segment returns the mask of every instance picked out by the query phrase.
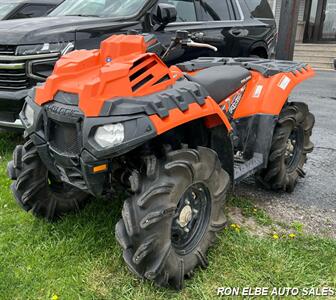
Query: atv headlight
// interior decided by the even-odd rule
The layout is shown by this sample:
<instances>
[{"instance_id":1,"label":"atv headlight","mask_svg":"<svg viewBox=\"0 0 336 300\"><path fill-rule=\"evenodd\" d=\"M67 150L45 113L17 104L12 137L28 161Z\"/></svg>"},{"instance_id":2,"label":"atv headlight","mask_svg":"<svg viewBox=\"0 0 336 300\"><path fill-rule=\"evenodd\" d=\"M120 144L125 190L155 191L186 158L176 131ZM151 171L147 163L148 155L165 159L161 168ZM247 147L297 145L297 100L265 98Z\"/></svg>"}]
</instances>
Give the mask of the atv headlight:
<instances>
[{"instance_id":1,"label":"atv headlight","mask_svg":"<svg viewBox=\"0 0 336 300\"><path fill-rule=\"evenodd\" d=\"M111 147L113 147L119 145L124 141L125 133L124 125L120 123L116 123L118 124L110 124L99 127L98 128L95 133L94 138L94 139L97 143L99 145L104 148Z\"/></svg>"},{"instance_id":2,"label":"atv headlight","mask_svg":"<svg viewBox=\"0 0 336 300\"><path fill-rule=\"evenodd\" d=\"M74 50L74 43L72 42L60 42L58 43L48 43L33 45L28 45L18 46L16 51L16 55L28 55L47 54L53 53L57 54L58 53L63 55L70 51Z\"/></svg>"},{"instance_id":3,"label":"atv headlight","mask_svg":"<svg viewBox=\"0 0 336 300\"><path fill-rule=\"evenodd\" d=\"M24 109L24 115L26 119L26 125L29 127L33 125L34 121L34 111L32 107L28 104L27 103Z\"/></svg>"}]
</instances>

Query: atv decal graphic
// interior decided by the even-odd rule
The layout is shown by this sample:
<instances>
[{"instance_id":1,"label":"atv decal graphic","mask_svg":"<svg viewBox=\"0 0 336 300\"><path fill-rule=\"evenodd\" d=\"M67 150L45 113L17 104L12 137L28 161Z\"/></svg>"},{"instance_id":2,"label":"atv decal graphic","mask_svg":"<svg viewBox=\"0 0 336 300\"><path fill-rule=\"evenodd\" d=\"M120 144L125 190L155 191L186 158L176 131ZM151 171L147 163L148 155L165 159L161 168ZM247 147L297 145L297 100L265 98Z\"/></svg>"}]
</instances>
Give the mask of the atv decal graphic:
<instances>
[{"instance_id":1,"label":"atv decal graphic","mask_svg":"<svg viewBox=\"0 0 336 300\"><path fill-rule=\"evenodd\" d=\"M232 115L233 115L239 104L241 100L246 89L246 85L245 85L233 96L231 106L230 104L229 110L229 114Z\"/></svg>"},{"instance_id":2,"label":"atv decal graphic","mask_svg":"<svg viewBox=\"0 0 336 300\"><path fill-rule=\"evenodd\" d=\"M247 83L252 77L253 76L248 76L248 77L242 80L241 81L242 84Z\"/></svg>"},{"instance_id":3,"label":"atv decal graphic","mask_svg":"<svg viewBox=\"0 0 336 300\"><path fill-rule=\"evenodd\" d=\"M255 90L254 95L253 93L253 98L259 98L263 89L263 86L262 85L258 85Z\"/></svg>"},{"instance_id":4,"label":"atv decal graphic","mask_svg":"<svg viewBox=\"0 0 336 300\"><path fill-rule=\"evenodd\" d=\"M291 81L291 79L285 75L284 75L278 85L282 90L286 90L286 89Z\"/></svg>"},{"instance_id":5,"label":"atv decal graphic","mask_svg":"<svg viewBox=\"0 0 336 300\"><path fill-rule=\"evenodd\" d=\"M46 106L45 104L45 110L48 112L59 115L71 117L75 117L82 114L80 112L78 109L72 109L58 106L58 105L51 104L47 104Z\"/></svg>"}]
</instances>

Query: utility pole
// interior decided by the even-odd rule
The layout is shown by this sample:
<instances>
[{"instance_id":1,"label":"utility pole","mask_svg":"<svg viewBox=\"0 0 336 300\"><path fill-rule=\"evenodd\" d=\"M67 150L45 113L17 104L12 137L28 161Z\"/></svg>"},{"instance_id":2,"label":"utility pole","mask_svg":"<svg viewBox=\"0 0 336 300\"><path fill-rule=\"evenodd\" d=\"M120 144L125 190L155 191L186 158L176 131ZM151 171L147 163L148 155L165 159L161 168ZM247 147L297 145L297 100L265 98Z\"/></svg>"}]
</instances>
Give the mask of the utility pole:
<instances>
[{"instance_id":1,"label":"utility pole","mask_svg":"<svg viewBox=\"0 0 336 300\"><path fill-rule=\"evenodd\" d=\"M278 42L276 52L276 59L283 60L293 60L295 43L297 28L297 26L299 11L300 0L281 0L281 10L279 26L278 31Z\"/></svg>"}]
</instances>

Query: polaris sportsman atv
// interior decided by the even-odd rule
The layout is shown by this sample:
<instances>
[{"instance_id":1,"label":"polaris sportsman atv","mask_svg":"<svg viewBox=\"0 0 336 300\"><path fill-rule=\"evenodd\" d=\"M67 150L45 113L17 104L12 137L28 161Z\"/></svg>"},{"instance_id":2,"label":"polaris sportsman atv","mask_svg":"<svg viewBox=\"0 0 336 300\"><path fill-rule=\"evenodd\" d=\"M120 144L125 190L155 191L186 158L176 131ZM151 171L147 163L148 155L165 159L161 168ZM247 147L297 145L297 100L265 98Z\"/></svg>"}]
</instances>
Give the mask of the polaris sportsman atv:
<instances>
[{"instance_id":1,"label":"polaris sportsman atv","mask_svg":"<svg viewBox=\"0 0 336 300\"><path fill-rule=\"evenodd\" d=\"M149 279L160 285L181 289L185 278L191 276L197 266L207 267L207 250L215 242L216 234L227 225L224 213L225 200L228 190L243 179L253 174L265 187L277 191L293 191L299 177L304 177L303 165L314 146L310 140L315 117L310 113L306 104L287 101L291 90L302 81L315 74L307 64L257 59L201 58L168 68L157 54L146 50L151 47L164 58L170 50L180 47L206 47L216 49L206 43L215 39L179 31L168 50L162 54L156 38L137 35L116 35L101 43L101 50L82 50L69 53L59 60L53 73L45 83L36 88L28 97L20 117L25 127L26 144L16 147L13 160L8 165L9 175L13 181L12 190L17 201L24 209L51 221L69 212L77 211L84 206L90 195L110 197L116 187L121 187L128 192L129 198L124 201L121 220L116 224L116 237L123 250L123 257L131 271L140 277Z\"/></svg>"}]
</instances>

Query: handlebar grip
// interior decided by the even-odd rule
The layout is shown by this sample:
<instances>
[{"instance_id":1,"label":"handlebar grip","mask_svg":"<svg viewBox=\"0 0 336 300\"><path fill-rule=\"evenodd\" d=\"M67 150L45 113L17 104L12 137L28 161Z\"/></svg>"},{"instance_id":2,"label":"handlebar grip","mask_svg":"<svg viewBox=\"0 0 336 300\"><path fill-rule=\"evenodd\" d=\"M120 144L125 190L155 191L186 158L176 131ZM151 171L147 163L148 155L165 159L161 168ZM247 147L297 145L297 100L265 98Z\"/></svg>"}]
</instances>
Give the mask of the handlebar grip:
<instances>
[{"instance_id":1,"label":"handlebar grip","mask_svg":"<svg viewBox=\"0 0 336 300\"><path fill-rule=\"evenodd\" d=\"M219 43L223 43L224 39L224 36L216 35L218 36L207 36L202 32L196 32L198 33L194 33L190 36L193 41L200 43L207 43L211 44L213 43L217 44Z\"/></svg>"},{"instance_id":2,"label":"handlebar grip","mask_svg":"<svg viewBox=\"0 0 336 300\"><path fill-rule=\"evenodd\" d=\"M221 37L217 36L219 37L208 36L204 36L202 37L201 38L202 42L205 43L222 43L224 41L224 37Z\"/></svg>"}]
</instances>

